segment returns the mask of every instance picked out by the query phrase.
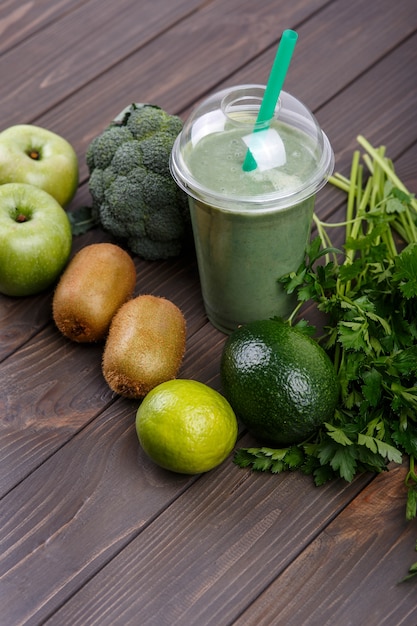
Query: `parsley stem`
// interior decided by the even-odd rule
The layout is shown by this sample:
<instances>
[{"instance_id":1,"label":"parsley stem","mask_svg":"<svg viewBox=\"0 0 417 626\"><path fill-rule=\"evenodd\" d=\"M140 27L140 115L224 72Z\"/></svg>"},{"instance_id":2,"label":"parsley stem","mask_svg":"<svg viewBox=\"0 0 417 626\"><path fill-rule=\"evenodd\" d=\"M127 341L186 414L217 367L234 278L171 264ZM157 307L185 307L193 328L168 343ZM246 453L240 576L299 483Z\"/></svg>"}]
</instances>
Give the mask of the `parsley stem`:
<instances>
[{"instance_id":1,"label":"parsley stem","mask_svg":"<svg viewBox=\"0 0 417 626\"><path fill-rule=\"evenodd\" d=\"M291 326L300 309L304 303L305 302L299 302L295 307L291 314L288 316L287 321L289 324Z\"/></svg>"},{"instance_id":2,"label":"parsley stem","mask_svg":"<svg viewBox=\"0 0 417 626\"><path fill-rule=\"evenodd\" d=\"M363 136L359 135L357 138L358 143L363 147L385 173L388 179L395 186L399 189L405 192L406 194L411 195L403 183L393 170L391 163L385 158L381 156ZM412 197L410 203L416 213L417 211L417 200Z\"/></svg>"},{"instance_id":3,"label":"parsley stem","mask_svg":"<svg viewBox=\"0 0 417 626\"><path fill-rule=\"evenodd\" d=\"M336 172L334 175L329 176L328 181L329 182L343 191L348 192L350 188L350 180L339 173Z\"/></svg>"},{"instance_id":4,"label":"parsley stem","mask_svg":"<svg viewBox=\"0 0 417 626\"><path fill-rule=\"evenodd\" d=\"M417 475L415 471L415 458L411 455L409 458L409 470L405 479L405 483L408 488L410 485L410 480L411 482L412 480L411 485L414 483L412 482L417 483Z\"/></svg>"},{"instance_id":5,"label":"parsley stem","mask_svg":"<svg viewBox=\"0 0 417 626\"><path fill-rule=\"evenodd\" d=\"M366 210L367 205L368 205L372 190L373 183L372 182L372 178L369 178L366 185L364 193L362 195L361 201L359 207L358 212L360 216L365 216Z\"/></svg>"},{"instance_id":6,"label":"parsley stem","mask_svg":"<svg viewBox=\"0 0 417 626\"><path fill-rule=\"evenodd\" d=\"M320 220L317 216L314 216L314 220L317 225L320 223L321 227L325 233L324 229L327 229L344 227L348 224L347 220L345 220L341 222L324 222ZM331 243L330 239L329 238L327 234L325 238L326 240L326 245L330 245ZM356 217L349 222L351 224L352 224L356 221Z\"/></svg>"},{"instance_id":7,"label":"parsley stem","mask_svg":"<svg viewBox=\"0 0 417 626\"><path fill-rule=\"evenodd\" d=\"M351 236L351 231L350 224L354 217L354 208L358 189L357 185L358 175L358 171L360 155L359 151L355 151L353 155L351 167L350 178L350 184L348 194L346 217L347 224L346 229L346 238Z\"/></svg>"},{"instance_id":8,"label":"parsley stem","mask_svg":"<svg viewBox=\"0 0 417 626\"><path fill-rule=\"evenodd\" d=\"M315 212L313 215L313 219L317 228L318 233L320 237L322 243L322 247L324 248L330 245L332 245L329 237L326 232L327 224L320 220L320 219Z\"/></svg>"}]
</instances>

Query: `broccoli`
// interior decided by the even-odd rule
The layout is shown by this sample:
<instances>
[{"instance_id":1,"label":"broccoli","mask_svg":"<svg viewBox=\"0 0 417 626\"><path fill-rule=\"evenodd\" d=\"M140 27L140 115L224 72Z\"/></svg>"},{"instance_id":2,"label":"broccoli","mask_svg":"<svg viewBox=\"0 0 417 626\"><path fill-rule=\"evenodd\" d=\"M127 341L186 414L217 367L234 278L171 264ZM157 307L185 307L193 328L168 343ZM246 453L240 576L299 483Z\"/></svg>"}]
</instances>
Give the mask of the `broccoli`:
<instances>
[{"instance_id":1,"label":"broccoli","mask_svg":"<svg viewBox=\"0 0 417 626\"><path fill-rule=\"evenodd\" d=\"M89 171L89 189L93 203L92 211L96 221L107 231L126 244L130 251L148 260L165 259L179 255L191 236L189 211L186 194L178 188L170 173L169 160L173 144L182 127L182 122L179 117L167 113L158 106L145 104L133 104L123 110L99 136L93 139L87 149L86 160Z\"/></svg>"}]
</instances>

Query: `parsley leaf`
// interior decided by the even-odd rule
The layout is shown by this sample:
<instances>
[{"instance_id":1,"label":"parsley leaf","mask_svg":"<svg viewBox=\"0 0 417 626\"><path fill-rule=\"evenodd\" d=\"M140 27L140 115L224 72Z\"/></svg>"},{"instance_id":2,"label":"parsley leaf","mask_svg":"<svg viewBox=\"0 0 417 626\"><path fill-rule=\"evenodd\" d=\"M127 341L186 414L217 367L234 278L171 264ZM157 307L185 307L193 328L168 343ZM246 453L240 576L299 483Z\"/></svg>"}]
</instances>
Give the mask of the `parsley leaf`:
<instances>
[{"instance_id":1,"label":"parsley leaf","mask_svg":"<svg viewBox=\"0 0 417 626\"><path fill-rule=\"evenodd\" d=\"M417 243L414 243L407 246L396 259L394 279L399 282L399 287L405 298L408 299L417 296Z\"/></svg>"}]
</instances>

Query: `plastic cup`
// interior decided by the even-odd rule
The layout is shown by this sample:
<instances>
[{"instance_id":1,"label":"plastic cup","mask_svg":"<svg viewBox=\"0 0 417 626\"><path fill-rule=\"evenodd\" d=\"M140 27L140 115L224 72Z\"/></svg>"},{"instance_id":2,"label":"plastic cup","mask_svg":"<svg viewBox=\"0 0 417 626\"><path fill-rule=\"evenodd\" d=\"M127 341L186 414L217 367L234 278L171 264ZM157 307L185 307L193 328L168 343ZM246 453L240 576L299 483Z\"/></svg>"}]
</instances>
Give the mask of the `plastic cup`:
<instances>
[{"instance_id":1,"label":"plastic cup","mask_svg":"<svg viewBox=\"0 0 417 626\"><path fill-rule=\"evenodd\" d=\"M298 100L282 90L273 118L254 130L265 87L261 85L241 85L220 91L203 101L190 116L176 140L171 154L170 167L173 178L188 195L203 301L208 318L218 330L229 333L239 326L255 320L287 316L294 307L294 300L283 289L277 279L298 268L303 259L310 234L316 193L324 186L334 167L334 156L330 143L311 112ZM258 167L252 171L245 171L241 168L249 147Z\"/></svg>"}]
</instances>

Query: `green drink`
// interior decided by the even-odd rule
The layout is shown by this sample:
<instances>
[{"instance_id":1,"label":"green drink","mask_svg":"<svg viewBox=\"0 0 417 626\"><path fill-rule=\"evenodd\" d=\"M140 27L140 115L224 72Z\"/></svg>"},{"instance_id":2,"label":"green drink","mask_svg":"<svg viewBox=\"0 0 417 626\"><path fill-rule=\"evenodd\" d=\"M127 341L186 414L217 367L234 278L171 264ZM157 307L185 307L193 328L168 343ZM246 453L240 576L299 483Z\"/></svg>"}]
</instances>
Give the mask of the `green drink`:
<instances>
[{"instance_id":1,"label":"green drink","mask_svg":"<svg viewBox=\"0 0 417 626\"><path fill-rule=\"evenodd\" d=\"M188 192L203 299L208 318L221 331L230 332L239 325L258 319L287 315L295 304L277 282L280 276L297 269L303 258L309 237L316 191L324 184L333 166L333 154L327 139L312 116L298 100L282 91L276 118L270 121L267 128L252 132L264 88L257 86L244 86L223 91L205 101L185 125L174 146L171 161L171 171L178 184ZM248 147L258 164L252 172L243 171L242 166Z\"/></svg>"}]
</instances>

